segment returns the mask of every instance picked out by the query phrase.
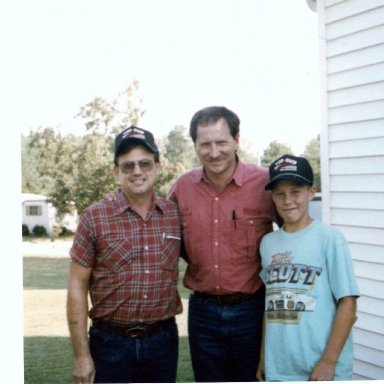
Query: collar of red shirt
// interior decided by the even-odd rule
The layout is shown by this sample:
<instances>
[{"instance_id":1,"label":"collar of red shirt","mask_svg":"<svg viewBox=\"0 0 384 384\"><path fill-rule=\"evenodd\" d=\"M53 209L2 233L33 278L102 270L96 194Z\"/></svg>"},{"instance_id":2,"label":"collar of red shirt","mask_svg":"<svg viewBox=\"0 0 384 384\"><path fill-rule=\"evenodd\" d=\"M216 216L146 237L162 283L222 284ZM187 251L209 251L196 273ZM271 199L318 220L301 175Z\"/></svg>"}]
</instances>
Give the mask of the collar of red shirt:
<instances>
[{"instance_id":1,"label":"collar of red shirt","mask_svg":"<svg viewBox=\"0 0 384 384\"><path fill-rule=\"evenodd\" d=\"M131 206L129 202L125 197L121 189L122 188L117 188L114 193L114 197L113 201L115 205L115 209L116 215L119 215L123 213L128 209L132 207ZM165 201L154 194L152 196L152 209L157 208L163 212L164 212L165 208Z\"/></svg>"},{"instance_id":2,"label":"collar of red shirt","mask_svg":"<svg viewBox=\"0 0 384 384\"><path fill-rule=\"evenodd\" d=\"M237 165L232 180L234 181L236 185L240 187L243 185L244 177L244 163L241 162L237 156L236 155ZM196 172L193 176L193 180L195 183L199 183L201 181L206 181L206 178L204 169L201 165L201 167L195 169Z\"/></svg>"}]
</instances>

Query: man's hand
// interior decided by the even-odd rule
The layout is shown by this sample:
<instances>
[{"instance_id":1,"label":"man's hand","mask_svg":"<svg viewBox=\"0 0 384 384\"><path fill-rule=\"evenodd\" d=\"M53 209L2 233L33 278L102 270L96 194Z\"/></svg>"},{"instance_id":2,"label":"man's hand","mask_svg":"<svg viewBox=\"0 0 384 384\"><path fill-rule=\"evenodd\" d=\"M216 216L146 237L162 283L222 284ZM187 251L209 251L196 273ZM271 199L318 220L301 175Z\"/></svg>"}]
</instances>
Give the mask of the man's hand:
<instances>
[{"instance_id":1,"label":"man's hand","mask_svg":"<svg viewBox=\"0 0 384 384\"><path fill-rule=\"evenodd\" d=\"M95 375L95 368L94 363L91 357L87 357L89 358L78 358L75 360L74 367L72 373L72 375L74 383L90 384L94 383Z\"/></svg>"},{"instance_id":2,"label":"man's hand","mask_svg":"<svg viewBox=\"0 0 384 384\"><path fill-rule=\"evenodd\" d=\"M335 366L336 364L331 362L327 362L323 360L320 360L314 368L309 378L309 381L333 381L335 372Z\"/></svg>"}]
</instances>

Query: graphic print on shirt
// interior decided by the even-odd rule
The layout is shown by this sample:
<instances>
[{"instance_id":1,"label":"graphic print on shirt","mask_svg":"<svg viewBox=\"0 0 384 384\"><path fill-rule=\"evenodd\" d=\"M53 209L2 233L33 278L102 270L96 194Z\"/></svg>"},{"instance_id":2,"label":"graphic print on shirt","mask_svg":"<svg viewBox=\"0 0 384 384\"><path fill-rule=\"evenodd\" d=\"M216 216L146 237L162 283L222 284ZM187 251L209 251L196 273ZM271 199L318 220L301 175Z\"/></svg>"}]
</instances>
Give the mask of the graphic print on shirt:
<instances>
[{"instance_id":1,"label":"graphic print on shirt","mask_svg":"<svg viewBox=\"0 0 384 384\"><path fill-rule=\"evenodd\" d=\"M270 265L265 269L266 282L266 298L265 309L268 322L293 323L299 324L303 312L314 311L316 306L316 298L311 295L316 279L322 272L322 268L318 267L294 262L294 258L290 251L279 253L272 256Z\"/></svg>"}]
</instances>

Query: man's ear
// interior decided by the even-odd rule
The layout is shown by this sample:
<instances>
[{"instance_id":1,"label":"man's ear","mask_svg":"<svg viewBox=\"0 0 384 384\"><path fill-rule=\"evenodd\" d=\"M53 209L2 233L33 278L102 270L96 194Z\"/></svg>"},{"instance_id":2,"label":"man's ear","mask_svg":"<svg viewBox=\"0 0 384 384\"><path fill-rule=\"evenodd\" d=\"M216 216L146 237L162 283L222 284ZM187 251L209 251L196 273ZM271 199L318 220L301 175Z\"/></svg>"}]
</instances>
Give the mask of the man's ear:
<instances>
[{"instance_id":1,"label":"man's ear","mask_svg":"<svg viewBox=\"0 0 384 384\"><path fill-rule=\"evenodd\" d=\"M161 173L162 167L160 162L156 162L158 163L155 163L155 169L157 179L159 177Z\"/></svg>"},{"instance_id":2,"label":"man's ear","mask_svg":"<svg viewBox=\"0 0 384 384\"><path fill-rule=\"evenodd\" d=\"M119 171L119 167L115 165L114 166L112 169L113 176L117 179Z\"/></svg>"}]
</instances>

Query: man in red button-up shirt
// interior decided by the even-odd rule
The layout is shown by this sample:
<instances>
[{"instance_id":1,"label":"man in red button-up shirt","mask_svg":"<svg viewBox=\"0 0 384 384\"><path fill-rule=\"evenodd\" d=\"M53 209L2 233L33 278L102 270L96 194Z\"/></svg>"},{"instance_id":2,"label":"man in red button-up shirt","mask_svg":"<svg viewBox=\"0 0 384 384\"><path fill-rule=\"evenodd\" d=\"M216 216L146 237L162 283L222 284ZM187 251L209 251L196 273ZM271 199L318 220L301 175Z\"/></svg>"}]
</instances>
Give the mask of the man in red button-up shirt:
<instances>
[{"instance_id":1,"label":"man in red button-up shirt","mask_svg":"<svg viewBox=\"0 0 384 384\"><path fill-rule=\"evenodd\" d=\"M160 171L159 152L151 133L136 127L130 127L119 134L115 141L115 160L114 173L121 187L116 193L114 200L105 199L87 208L82 214L70 253L71 259L68 288L67 314L75 358L73 376L74 382L175 382L178 351L178 334L174 316L182 312L181 301L177 292L178 264L180 252L180 220L176 203L155 196L153 188ZM87 337L88 291L92 305L89 316L92 320L89 342Z\"/></svg>"},{"instance_id":2,"label":"man in red button-up shirt","mask_svg":"<svg viewBox=\"0 0 384 384\"><path fill-rule=\"evenodd\" d=\"M196 113L191 120L190 134L202 166L184 174L178 179L170 191L169 198L177 202L181 216L184 243L188 265L184 280L185 286L194 291L189 300L189 337L192 362L196 381L227 381L255 381L258 364L264 306L264 287L259 276L260 268L259 244L263 235L271 231L275 213L269 194L263 189L268 179L268 171L255 165L242 163L237 155L239 144L239 119L236 114L224 107L208 107Z\"/></svg>"}]
</instances>

